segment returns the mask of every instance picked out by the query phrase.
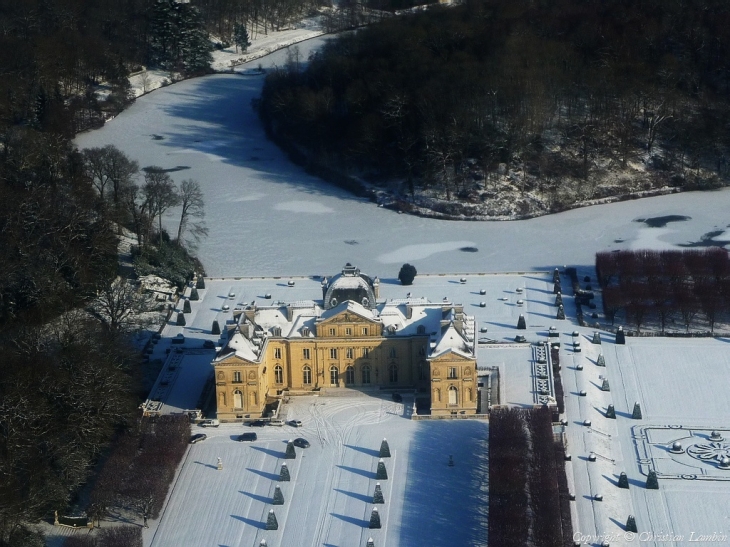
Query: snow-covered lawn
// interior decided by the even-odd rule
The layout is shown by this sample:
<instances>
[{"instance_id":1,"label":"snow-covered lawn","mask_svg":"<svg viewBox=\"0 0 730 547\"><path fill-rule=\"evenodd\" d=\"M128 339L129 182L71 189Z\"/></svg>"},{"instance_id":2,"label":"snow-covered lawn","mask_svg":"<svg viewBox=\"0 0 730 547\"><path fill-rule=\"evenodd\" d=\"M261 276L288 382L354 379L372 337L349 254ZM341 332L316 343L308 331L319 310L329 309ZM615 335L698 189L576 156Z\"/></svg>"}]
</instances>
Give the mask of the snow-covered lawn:
<instances>
[{"instance_id":1,"label":"snow-covered lawn","mask_svg":"<svg viewBox=\"0 0 730 547\"><path fill-rule=\"evenodd\" d=\"M406 395L402 404L390 402L389 398L366 395L347 397L292 397L286 416L302 420L303 428L280 427L249 428L236 424L223 424L218 429L205 428L208 440L191 446L158 525L148 531L145 544L154 547L193 545L258 546L262 539L275 546L364 546L370 536L377 545L399 546L430 545L486 546L487 483L488 479L487 450L488 425L481 421L435 422L412 421L407 418L414 399ZM378 506L383 527L379 530L368 530L376 481L381 483L386 503ZM380 442L387 437L392 457L384 459L389 480L375 481ZM297 460L283 460L287 439L305 437L312 447L297 450ZM269 510L274 509L280 528L276 531L264 530ZM256 431L258 441L236 443L235 438L244 431ZM279 484L285 499L284 506L272 506L275 485ZM278 482L281 464L287 461L292 482ZM223 471L217 470L217 458L223 461ZM456 465L447 465L451 454Z\"/></svg>"}]
</instances>

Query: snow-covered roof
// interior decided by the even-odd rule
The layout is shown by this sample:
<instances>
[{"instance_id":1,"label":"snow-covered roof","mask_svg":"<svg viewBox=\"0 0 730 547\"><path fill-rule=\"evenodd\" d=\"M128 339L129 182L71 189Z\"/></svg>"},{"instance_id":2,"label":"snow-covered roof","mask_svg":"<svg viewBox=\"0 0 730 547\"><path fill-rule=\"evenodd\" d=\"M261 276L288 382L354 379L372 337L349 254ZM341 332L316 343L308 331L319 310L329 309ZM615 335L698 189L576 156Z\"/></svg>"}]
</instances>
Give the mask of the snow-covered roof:
<instances>
[{"instance_id":1,"label":"snow-covered roof","mask_svg":"<svg viewBox=\"0 0 730 547\"><path fill-rule=\"evenodd\" d=\"M356 302L350 301L349 300L339 304L336 306L321 313L321 320L325 320L340 314L346 311L354 313L364 318L372 320L377 319L377 311L368 309Z\"/></svg>"},{"instance_id":2,"label":"snow-covered roof","mask_svg":"<svg viewBox=\"0 0 730 547\"><path fill-rule=\"evenodd\" d=\"M455 327L452 322L444 331L436 345L432 351L430 357L435 358L450 352L460 355L467 358L474 358L473 350L464 338Z\"/></svg>"}]
</instances>

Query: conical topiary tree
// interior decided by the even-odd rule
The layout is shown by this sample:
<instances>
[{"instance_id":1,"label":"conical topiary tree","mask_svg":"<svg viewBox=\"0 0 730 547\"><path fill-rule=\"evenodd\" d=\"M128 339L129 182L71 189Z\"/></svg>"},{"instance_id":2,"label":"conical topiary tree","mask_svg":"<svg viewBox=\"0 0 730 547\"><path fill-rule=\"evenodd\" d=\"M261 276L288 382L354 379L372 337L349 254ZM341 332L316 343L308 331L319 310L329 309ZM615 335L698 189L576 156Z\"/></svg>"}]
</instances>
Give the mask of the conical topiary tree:
<instances>
[{"instance_id":1,"label":"conical topiary tree","mask_svg":"<svg viewBox=\"0 0 730 547\"><path fill-rule=\"evenodd\" d=\"M388 443L385 437L381 443L381 445L379 453L379 458L386 458L391 457L391 455Z\"/></svg>"},{"instance_id":2,"label":"conical topiary tree","mask_svg":"<svg viewBox=\"0 0 730 547\"><path fill-rule=\"evenodd\" d=\"M373 498L373 504L384 504L385 502L380 483L376 483L375 492Z\"/></svg>"},{"instance_id":3,"label":"conical topiary tree","mask_svg":"<svg viewBox=\"0 0 730 547\"><path fill-rule=\"evenodd\" d=\"M369 528L372 529L380 529L381 527L381 523L380 516L378 510L374 507L372 511L369 523Z\"/></svg>"},{"instance_id":4,"label":"conical topiary tree","mask_svg":"<svg viewBox=\"0 0 730 547\"><path fill-rule=\"evenodd\" d=\"M604 377L602 382L601 389L602 391L606 391L606 392L610 391L610 387L608 379Z\"/></svg>"},{"instance_id":5,"label":"conical topiary tree","mask_svg":"<svg viewBox=\"0 0 730 547\"><path fill-rule=\"evenodd\" d=\"M177 320L176 322L177 326L185 326L186 324L184 313L180 312L179 312L177 316Z\"/></svg>"},{"instance_id":6,"label":"conical topiary tree","mask_svg":"<svg viewBox=\"0 0 730 547\"><path fill-rule=\"evenodd\" d=\"M557 293L555 302L555 306L558 306L563 305L563 300L561 292Z\"/></svg>"},{"instance_id":7,"label":"conical topiary tree","mask_svg":"<svg viewBox=\"0 0 730 547\"><path fill-rule=\"evenodd\" d=\"M280 482L290 482L290 475L287 464L286 466L286 463L282 463L279 479Z\"/></svg>"},{"instance_id":8,"label":"conical topiary tree","mask_svg":"<svg viewBox=\"0 0 730 547\"><path fill-rule=\"evenodd\" d=\"M619 326L616 335L615 343L618 344L625 344L625 334L623 330L623 327Z\"/></svg>"},{"instance_id":9,"label":"conical topiary tree","mask_svg":"<svg viewBox=\"0 0 730 547\"><path fill-rule=\"evenodd\" d=\"M606 413L606 418L612 419L616 419L615 408L613 404L609 404Z\"/></svg>"},{"instance_id":10,"label":"conical topiary tree","mask_svg":"<svg viewBox=\"0 0 730 547\"><path fill-rule=\"evenodd\" d=\"M221 332L218 320L214 320L212 324L211 333L212 334L216 335L220 335L222 333Z\"/></svg>"},{"instance_id":11,"label":"conical topiary tree","mask_svg":"<svg viewBox=\"0 0 730 547\"><path fill-rule=\"evenodd\" d=\"M597 366L605 367L606 366L605 359L604 355L602 353L598 355L597 362L596 361Z\"/></svg>"},{"instance_id":12,"label":"conical topiary tree","mask_svg":"<svg viewBox=\"0 0 730 547\"><path fill-rule=\"evenodd\" d=\"M191 293L189 299L192 301L198 301L199 299L199 294L196 288L192 288L191 291Z\"/></svg>"},{"instance_id":13,"label":"conical topiary tree","mask_svg":"<svg viewBox=\"0 0 730 547\"><path fill-rule=\"evenodd\" d=\"M648 474L646 482L646 488L649 489L659 489L658 480L657 476L655 471L651 470Z\"/></svg>"},{"instance_id":14,"label":"conical topiary tree","mask_svg":"<svg viewBox=\"0 0 730 547\"><path fill-rule=\"evenodd\" d=\"M618 483L618 487L624 489L629 489L629 483L627 475L625 472L621 472L619 478Z\"/></svg>"},{"instance_id":15,"label":"conical topiary tree","mask_svg":"<svg viewBox=\"0 0 730 547\"><path fill-rule=\"evenodd\" d=\"M560 277L559 270L558 268L555 268L553 272L552 282L553 281L554 283L560 281Z\"/></svg>"},{"instance_id":16,"label":"conical topiary tree","mask_svg":"<svg viewBox=\"0 0 730 547\"><path fill-rule=\"evenodd\" d=\"M285 455L284 459L296 459L296 454L292 439L291 441L290 439L287 444Z\"/></svg>"},{"instance_id":17,"label":"conical topiary tree","mask_svg":"<svg viewBox=\"0 0 730 547\"><path fill-rule=\"evenodd\" d=\"M556 315L556 319L560 320L564 320L565 318L565 314L563 305L559 305L558 310Z\"/></svg>"},{"instance_id":18,"label":"conical topiary tree","mask_svg":"<svg viewBox=\"0 0 730 547\"><path fill-rule=\"evenodd\" d=\"M629 515L627 520L626 527L626 531L629 532L638 533L636 522L634 515Z\"/></svg>"},{"instance_id":19,"label":"conical topiary tree","mask_svg":"<svg viewBox=\"0 0 730 547\"><path fill-rule=\"evenodd\" d=\"M592 342L594 344L601 345L601 339L600 335L598 331L594 331Z\"/></svg>"},{"instance_id":20,"label":"conical topiary tree","mask_svg":"<svg viewBox=\"0 0 730 547\"><path fill-rule=\"evenodd\" d=\"M639 402L635 402L635 403L632 414L632 418L638 420L642 419L642 413L641 408Z\"/></svg>"},{"instance_id":21,"label":"conical topiary tree","mask_svg":"<svg viewBox=\"0 0 730 547\"><path fill-rule=\"evenodd\" d=\"M524 330L526 329L526 322L525 318L523 314L520 314L518 320L517 325L517 329Z\"/></svg>"},{"instance_id":22,"label":"conical topiary tree","mask_svg":"<svg viewBox=\"0 0 730 547\"><path fill-rule=\"evenodd\" d=\"M273 530L278 530L278 522L273 509L271 509L268 514L266 525L265 529L270 531Z\"/></svg>"},{"instance_id":23,"label":"conical topiary tree","mask_svg":"<svg viewBox=\"0 0 730 547\"><path fill-rule=\"evenodd\" d=\"M376 479L379 480L387 480L388 478L387 472L383 459L380 459L378 463L376 475Z\"/></svg>"},{"instance_id":24,"label":"conical topiary tree","mask_svg":"<svg viewBox=\"0 0 730 547\"><path fill-rule=\"evenodd\" d=\"M183 306L183 313L191 313L191 305L189 300L185 300Z\"/></svg>"},{"instance_id":25,"label":"conical topiary tree","mask_svg":"<svg viewBox=\"0 0 730 547\"><path fill-rule=\"evenodd\" d=\"M554 283L553 294L557 294L561 293L561 285L559 279L558 281Z\"/></svg>"},{"instance_id":26,"label":"conical topiary tree","mask_svg":"<svg viewBox=\"0 0 730 547\"><path fill-rule=\"evenodd\" d=\"M283 494L279 485L276 485L272 503L272 505L284 505L284 499Z\"/></svg>"},{"instance_id":27,"label":"conical topiary tree","mask_svg":"<svg viewBox=\"0 0 730 547\"><path fill-rule=\"evenodd\" d=\"M201 290L206 288L204 278L201 276L200 275L197 279L196 285L196 289Z\"/></svg>"},{"instance_id":28,"label":"conical topiary tree","mask_svg":"<svg viewBox=\"0 0 730 547\"><path fill-rule=\"evenodd\" d=\"M375 544L373 538L369 537L366 544L366 547L375 547Z\"/></svg>"}]
</instances>

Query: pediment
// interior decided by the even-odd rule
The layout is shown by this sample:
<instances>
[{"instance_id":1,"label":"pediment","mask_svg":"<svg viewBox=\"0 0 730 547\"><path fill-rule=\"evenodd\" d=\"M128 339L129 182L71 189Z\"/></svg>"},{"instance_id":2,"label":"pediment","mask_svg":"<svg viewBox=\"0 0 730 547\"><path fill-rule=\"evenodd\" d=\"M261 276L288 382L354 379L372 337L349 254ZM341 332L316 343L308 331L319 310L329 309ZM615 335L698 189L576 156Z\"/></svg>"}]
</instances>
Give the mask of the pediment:
<instances>
[{"instance_id":1,"label":"pediment","mask_svg":"<svg viewBox=\"0 0 730 547\"><path fill-rule=\"evenodd\" d=\"M435 364L456 363L454 362L463 363L468 363L477 361L475 358L465 356L460 352L450 349L448 349L439 355L429 360L430 363Z\"/></svg>"},{"instance_id":2,"label":"pediment","mask_svg":"<svg viewBox=\"0 0 730 547\"><path fill-rule=\"evenodd\" d=\"M356 312L351 309L345 309L337 313L324 319L319 323L320 325L349 323L350 324L365 324L369 325L374 324L379 324L379 321L371 317L367 317Z\"/></svg>"}]
</instances>

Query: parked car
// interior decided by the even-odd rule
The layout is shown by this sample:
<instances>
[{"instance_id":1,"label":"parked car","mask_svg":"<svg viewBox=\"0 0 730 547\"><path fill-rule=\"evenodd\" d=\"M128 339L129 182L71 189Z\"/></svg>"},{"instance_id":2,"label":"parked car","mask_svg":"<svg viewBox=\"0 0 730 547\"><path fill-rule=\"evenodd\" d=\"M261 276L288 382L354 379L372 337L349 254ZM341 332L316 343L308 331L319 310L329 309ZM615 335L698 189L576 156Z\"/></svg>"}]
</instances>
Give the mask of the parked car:
<instances>
[{"instance_id":1,"label":"parked car","mask_svg":"<svg viewBox=\"0 0 730 547\"><path fill-rule=\"evenodd\" d=\"M201 434L196 434L191 436L190 440L190 444L195 444L204 440L207 438L207 434L199 433Z\"/></svg>"},{"instance_id":2,"label":"parked car","mask_svg":"<svg viewBox=\"0 0 730 547\"><path fill-rule=\"evenodd\" d=\"M248 423L249 427L262 427L266 425L266 421L262 420L255 420Z\"/></svg>"},{"instance_id":3,"label":"parked car","mask_svg":"<svg viewBox=\"0 0 730 547\"><path fill-rule=\"evenodd\" d=\"M219 420L215 419L207 419L202 421L199 425L202 427L218 427L220 423Z\"/></svg>"},{"instance_id":4,"label":"parked car","mask_svg":"<svg viewBox=\"0 0 730 547\"><path fill-rule=\"evenodd\" d=\"M240 435L237 437L237 441L241 442L246 441L256 441L257 439L257 435L254 431L249 433L244 433Z\"/></svg>"},{"instance_id":5,"label":"parked car","mask_svg":"<svg viewBox=\"0 0 730 547\"><path fill-rule=\"evenodd\" d=\"M281 419L273 419L268 422L268 425L273 426L283 426L285 425L285 421Z\"/></svg>"},{"instance_id":6,"label":"parked car","mask_svg":"<svg viewBox=\"0 0 730 547\"><path fill-rule=\"evenodd\" d=\"M297 438L293 440L293 445L300 448L306 448L310 447L310 443L305 439L303 438Z\"/></svg>"},{"instance_id":7,"label":"parked car","mask_svg":"<svg viewBox=\"0 0 730 547\"><path fill-rule=\"evenodd\" d=\"M392 396L392 400L395 402L402 402L402 395L399 393L393 393Z\"/></svg>"},{"instance_id":8,"label":"parked car","mask_svg":"<svg viewBox=\"0 0 730 547\"><path fill-rule=\"evenodd\" d=\"M288 424L289 425L293 427L302 427L302 422L299 420L291 420L287 422Z\"/></svg>"}]
</instances>

